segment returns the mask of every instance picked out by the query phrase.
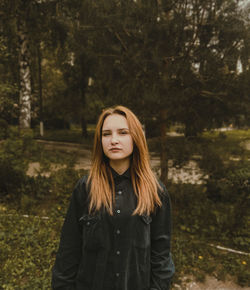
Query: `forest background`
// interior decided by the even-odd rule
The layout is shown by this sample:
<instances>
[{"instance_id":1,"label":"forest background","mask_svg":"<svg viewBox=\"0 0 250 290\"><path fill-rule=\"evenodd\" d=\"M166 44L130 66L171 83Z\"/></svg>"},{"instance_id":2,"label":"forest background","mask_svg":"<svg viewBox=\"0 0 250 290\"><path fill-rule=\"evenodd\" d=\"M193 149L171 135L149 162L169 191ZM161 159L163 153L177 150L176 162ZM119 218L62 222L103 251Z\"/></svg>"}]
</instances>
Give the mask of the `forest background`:
<instances>
[{"instance_id":1,"label":"forest background","mask_svg":"<svg viewBox=\"0 0 250 290\"><path fill-rule=\"evenodd\" d=\"M222 280L232 280L242 286L249 286L249 247L250 139L250 17L249 1L223 0L104 0L12 0L0 0L0 246L0 289L50 289L51 270L55 257L62 223L72 190L77 179L88 171L88 166L76 166L82 157L88 163L96 120L103 108L117 104L128 106L137 114L144 126L149 146L153 168L166 185L171 195L173 211L173 241L172 246L176 269L174 288L183 287L184 280L195 279L202 281L209 275ZM39 165L32 174L28 174L32 164ZM217 249L218 244L230 250Z\"/></svg>"}]
</instances>

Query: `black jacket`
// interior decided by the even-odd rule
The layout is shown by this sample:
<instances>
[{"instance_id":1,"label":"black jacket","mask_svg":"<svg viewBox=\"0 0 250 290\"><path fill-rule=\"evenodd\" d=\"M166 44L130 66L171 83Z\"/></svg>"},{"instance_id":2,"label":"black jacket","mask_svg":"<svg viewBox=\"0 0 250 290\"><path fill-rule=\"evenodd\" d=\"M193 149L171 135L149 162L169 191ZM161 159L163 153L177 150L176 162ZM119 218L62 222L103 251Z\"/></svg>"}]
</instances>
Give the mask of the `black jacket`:
<instances>
[{"instance_id":1,"label":"black jacket","mask_svg":"<svg viewBox=\"0 0 250 290\"><path fill-rule=\"evenodd\" d=\"M73 192L62 230L60 244L52 274L52 288L60 290L154 290L170 290L170 282L174 272L174 267L171 256L170 249L171 225L171 212L169 196L163 184L164 191L161 195L163 206L150 216L131 215L137 204L128 169L121 177L113 171L116 194L115 212L113 216L103 212L93 215L88 215L88 194L86 188L87 176L79 180Z\"/></svg>"}]
</instances>

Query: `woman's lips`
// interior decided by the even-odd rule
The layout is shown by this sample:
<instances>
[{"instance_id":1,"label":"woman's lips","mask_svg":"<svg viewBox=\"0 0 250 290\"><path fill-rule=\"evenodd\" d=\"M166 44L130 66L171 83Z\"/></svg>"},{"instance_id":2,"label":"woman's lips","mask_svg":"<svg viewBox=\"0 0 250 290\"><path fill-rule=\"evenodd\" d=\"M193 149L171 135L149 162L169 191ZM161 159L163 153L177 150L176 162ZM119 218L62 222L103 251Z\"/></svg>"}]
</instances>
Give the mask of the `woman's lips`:
<instances>
[{"instance_id":1,"label":"woman's lips","mask_svg":"<svg viewBox=\"0 0 250 290\"><path fill-rule=\"evenodd\" d=\"M111 148L110 151L113 152L118 152L122 149L118 148Z\"/></svg>"}]
</instances>

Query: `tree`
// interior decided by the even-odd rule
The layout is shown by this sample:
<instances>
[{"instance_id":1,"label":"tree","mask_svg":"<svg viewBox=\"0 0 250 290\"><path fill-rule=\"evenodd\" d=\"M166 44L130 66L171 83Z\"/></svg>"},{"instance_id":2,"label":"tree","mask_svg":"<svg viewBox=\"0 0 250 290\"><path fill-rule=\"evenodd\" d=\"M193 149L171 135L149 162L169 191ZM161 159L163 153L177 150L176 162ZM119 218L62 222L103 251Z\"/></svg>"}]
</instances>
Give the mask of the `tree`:
<instances>
[{"instance_id":1,"label":"tree","mask_svg":"<svg viewBox=\"0 0 250 290\"><path fill-rule=\"evenodd\" d=\"M43 97L44 116L57 116L68 122L72 121L81 123L83 136L87 134L86 126L89 119L93 120L92 108L99 110L104 106L123 104L134 110L146 126L154 120L160 129L162 150L162 179L167 180L166 134L169 125L175 122L184 124L186 137L199 135L203 130L218 127L235 119L247 120L247 105L249 93L249 19L243 17L237 1L228 0L146 1L116 1L112 0L80 1L43 1L39 4L34 0L30 0L29 20L37 18L36 25L31 26L29 21L29 41L30 45L33 94L37 100L38 90ZM239 61L242 66L242 74L238 70ZM89 80L93 80L92 85L88 86ZM42 83L41 73L42 69L44 71Z\"/></svg>"},{"instance_id":2,"label":"tree","mask_svg":"<svg viewBox=\"0 0 250 290\"><path fill-rule=\"evenodd\" d=\"M31 80L30 57L29 47L28 30L28 21L30 10L31 1L25 0L20 0L17 6L17 31L19 47L19 61L20 83L20 108L19 125L21 129L25 129L30 128L31 120Z\"/></svg>"},{"instance_id":3,"label":"tree","mask_svg":"<svg viewBox=\"0 0 250 290\"><path fill-rule=\"evenodd\" d=\"M31 118L36 119L38 116L42 122L42 94L43 90L42 85L42 67L43 53L49 53L48 50L52 48L52 42L53 16L58 1L17 0L11 3L3 0L1 6L3 12L2 25L2 31L3 37L7 40L8 48L13 50L9 54L9 61L7 66L12 73L7 81L19 83L19 122L20 128L30 128ZM20 56L16 61L16 55ZM40 112L36 109L40 106Z\"/></svg>"},{"instance_id":4,"label":"tree","mask_svg":"<svg viewBox=\"0 0 250 290\"><path fill-rule=\"evenodd\" d=\"M95 53L101 55L96 76L95 87L96 91L106 99L106 103L121 103L131 106L149 118L157 117L161 126L162 162L162 179L167 180L166 132L168 123L179 122L185 124L185 136L195 136L204 130L216 127L229 120L234 115L233 105L232 85L236 87L236 67L242 41L244 24L240 17L237 3L229 0L219 1L211 0L206 2L190 0L185 2L181 1L158 2L154 1L126 1L120 2L108 1L104 3L96 1L95 5L98 12L98 23L103 28L95 31L97 37L93 40L103 44L98 46L94 43Z\"/></svg>"},{"instance_id":5,"label":"tree","mask_svg":"<svg viewBox=\"0 0 250 290\"><path fill-rule=\"evenodd\" d=\"M15 25L13 18L8 18L10 5L4 2L0 2L0 65L0 112L1 118L8 122L10 124L16 124L18 121L18 117L19 113L18 106L19 99L18 92L19 92L18 87L19 80L18 67L18 53L17 40L16 36L13 32Z\"/></svg>"}]
</instances>

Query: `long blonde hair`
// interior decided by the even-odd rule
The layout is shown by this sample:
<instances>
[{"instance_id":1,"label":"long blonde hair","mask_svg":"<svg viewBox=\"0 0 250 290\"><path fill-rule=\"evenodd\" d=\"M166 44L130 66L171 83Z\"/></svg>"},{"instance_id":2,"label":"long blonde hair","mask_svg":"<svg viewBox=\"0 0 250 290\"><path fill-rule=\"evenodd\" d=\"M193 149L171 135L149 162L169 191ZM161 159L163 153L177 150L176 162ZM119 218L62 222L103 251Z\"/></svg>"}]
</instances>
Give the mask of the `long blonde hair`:
<instances>
[{"instance_id":1,"label":"long blonde hair","mask_svg":"<svg viewBox=\"0 0 250 290\"><path fill-rule=\"evenodd\" d=\"M141 215L146 214L148 215L154 211L156 207L162 205L158 192L161 187L151 169L149 161L149 154L147 145L141 123L132 111L123 106L115 106L117 107L105 109L100 116L96 127L94 141L92 161L92 165L88 179L87 184L89 187L90 196L89 211L94 212L103 208L107 210L109 214L113 215L113 205L115 196L114 183L108 160L103 151L102 144L102 129L104 121L109 115L115 114L119 114L123 116L127 119L129 130L134 144L130 167L131 177L133 188L137 198L137 206L133 213Z\"/></svg>"}]
</instances>

